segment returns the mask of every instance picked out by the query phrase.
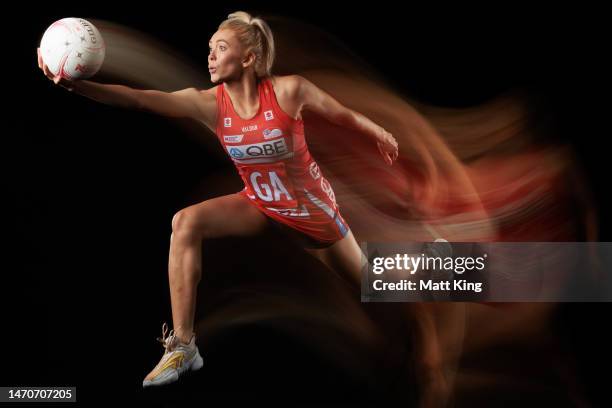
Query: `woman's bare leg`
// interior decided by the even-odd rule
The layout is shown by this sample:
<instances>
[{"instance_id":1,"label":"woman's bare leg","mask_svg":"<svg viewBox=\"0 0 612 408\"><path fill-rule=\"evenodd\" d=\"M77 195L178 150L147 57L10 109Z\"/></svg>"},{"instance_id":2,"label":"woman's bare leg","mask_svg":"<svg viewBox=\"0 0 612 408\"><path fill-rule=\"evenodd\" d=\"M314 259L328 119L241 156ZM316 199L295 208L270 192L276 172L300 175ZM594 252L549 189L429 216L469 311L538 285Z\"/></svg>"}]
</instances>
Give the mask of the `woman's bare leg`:
<instances>
[{"instance_id":1,"label":"woman's bare leg","mask_svg":"<svg viewBox=\"0 0 612 408\"><path fill-rule=\"evenodd\" d=\"M367 264L367 260L353 235L350 229L344 238L327 248L319 249L305 248L305 250L313 256L321 261L331 269L339 273L353 289L360 293L361 291L361 278L362 270Z\"/></svg>"},{"instance_id":2,"label":"woman's bare leg","mask_svg":"<svg viewBox=\"0 0 612 408\"><path fill-rule=\"evenodd\" d=\"M437 329L432 308L423 303L407 303L403 305L406 317L414 330L416 346L416 358L423 395L421 401L421 406L436 407L446 405L449 391L448 386L443 374L443 357L441 352ZM350 229L348 234L341 240L326 248L320 249L305 248L306 251L321 261L331 269L339 273L349 283L356 293L361 293L361 278L362 272L368 261L365 255L356 241Z\"/></svg>"},{"instance_id":3,"label":"woman's bare leg","mask_svg":"<svg viewBox=\"0 0 612 408\"><path fill-rule=\"evenodd\" d=\"M202 264L201 243L203 239L231 236L248 236L256 234L264 230L267 224L266 216L248 202L248 198L237 193L204 201L181 210L173 217L169 259L169 277L173 325L176 335L182 342L187 343L193 334L196 304L197 285L200 281L202 273Z\"/></svg>"}]
</instances>

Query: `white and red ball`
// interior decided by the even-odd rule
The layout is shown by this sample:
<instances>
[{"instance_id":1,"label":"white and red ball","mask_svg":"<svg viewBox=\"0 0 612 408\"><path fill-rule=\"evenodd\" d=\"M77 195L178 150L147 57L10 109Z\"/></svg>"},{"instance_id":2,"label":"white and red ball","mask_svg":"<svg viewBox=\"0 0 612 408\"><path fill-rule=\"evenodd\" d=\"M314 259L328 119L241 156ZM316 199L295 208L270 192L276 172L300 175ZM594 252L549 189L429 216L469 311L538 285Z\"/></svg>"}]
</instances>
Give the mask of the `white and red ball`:
<instances>
[{"instance_id":1,"label":"white and red ball","mask_svg":"<svg viewBox=\"0 0 612 408\"><path fill-rule=\"evenodd\" d=\"M64 78L69 80L89 78L98 72L105 58L105 43L98 29L88 21L80 18L65 18L52 23L44 33L40 45L40 50L43 61L54 75L60 75Z\"/></svg>"}]
</instances>

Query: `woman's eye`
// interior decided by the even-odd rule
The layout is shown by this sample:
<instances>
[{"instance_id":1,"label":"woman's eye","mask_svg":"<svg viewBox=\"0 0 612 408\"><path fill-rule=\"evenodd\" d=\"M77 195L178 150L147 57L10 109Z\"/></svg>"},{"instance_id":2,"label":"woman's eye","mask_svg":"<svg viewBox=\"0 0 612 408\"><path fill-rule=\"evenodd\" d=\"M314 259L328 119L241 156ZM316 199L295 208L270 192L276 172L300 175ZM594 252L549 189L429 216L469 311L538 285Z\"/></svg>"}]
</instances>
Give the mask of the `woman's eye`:
<instances>
[{"instance_id":1,"label":"woman's eye","mask_svg":"<svg viewBox=\"0 0 612 408\"><path fill-rule=\"evenodd\" d=\"M220 49L220 50L225 51L226 47L221 46Z\"/></svg>"}]
</instances>

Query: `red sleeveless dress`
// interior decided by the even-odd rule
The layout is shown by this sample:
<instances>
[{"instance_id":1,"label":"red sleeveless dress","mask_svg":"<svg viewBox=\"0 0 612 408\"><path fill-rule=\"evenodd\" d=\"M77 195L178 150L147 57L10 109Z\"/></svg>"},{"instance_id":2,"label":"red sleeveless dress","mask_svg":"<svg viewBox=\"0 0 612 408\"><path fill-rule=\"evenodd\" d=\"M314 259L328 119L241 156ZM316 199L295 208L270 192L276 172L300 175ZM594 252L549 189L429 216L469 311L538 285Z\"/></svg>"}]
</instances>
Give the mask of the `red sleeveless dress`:
<instances>
[{"instance_id":1,"label":"red sleeveless dress","mask_svg":"<svg viewBox=\"0 0 612 408\"><path fill-rule=\"evenodd\" d=\"M251 119L243 119L237 115L223 84L218 85L216 97L218 111L216 127L217 137L236 167L244 183L245 187L240 193L272 220L304 235L303 238L313 243L330 244L342 239L350 229L340 214L331 185L323 175L321 170L309 152L305 139L303 119L297 120L291 117L280 108L270 78L261 78L258 83L259 111Z\"/></svg>"}]
</instances>

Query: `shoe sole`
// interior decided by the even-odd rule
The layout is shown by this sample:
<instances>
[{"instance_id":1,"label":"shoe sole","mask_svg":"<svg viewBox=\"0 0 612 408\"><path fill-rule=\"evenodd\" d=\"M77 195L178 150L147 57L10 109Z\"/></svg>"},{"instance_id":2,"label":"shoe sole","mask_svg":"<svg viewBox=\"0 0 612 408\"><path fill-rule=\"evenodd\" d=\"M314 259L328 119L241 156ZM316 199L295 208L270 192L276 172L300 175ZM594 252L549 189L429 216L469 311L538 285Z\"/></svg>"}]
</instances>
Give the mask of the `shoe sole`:
<instances>
[{"instance_id":1,"label":"shoe sole","mask_svg":"<svg viewBox=\"0 0 612 408\"><path fill-rule=\"evenodd\" d=\"M161 386L173 383L178 381L180 377L189 371L197 371L203 367L203 359L198 351L195 358L187 369L182 373L177 375L177 377L172 379L168 381L163 381L157 383L153 381L143 382L143 388L154 386Z\"/></svg>"}]
</instances>

